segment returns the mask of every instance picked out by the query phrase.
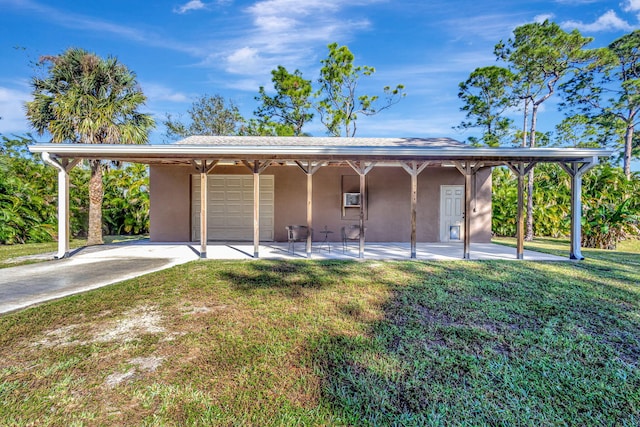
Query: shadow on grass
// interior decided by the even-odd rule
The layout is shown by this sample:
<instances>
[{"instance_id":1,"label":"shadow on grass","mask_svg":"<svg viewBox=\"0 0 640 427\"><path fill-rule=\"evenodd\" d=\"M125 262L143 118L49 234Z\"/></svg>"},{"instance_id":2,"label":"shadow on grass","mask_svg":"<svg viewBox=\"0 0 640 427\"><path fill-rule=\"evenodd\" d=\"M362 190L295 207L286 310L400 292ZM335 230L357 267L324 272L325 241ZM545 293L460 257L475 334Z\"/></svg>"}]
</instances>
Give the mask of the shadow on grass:
<instances>
[{"instance_id":1,"label":"shadow on grass","mask_svg":"<svg viewBox=\"0 0 640 427\"><path fill-rule=\"evenodd\" d=\"M386 281L393 294L382 307L383 319L369 323L367 336L355 336L326 332L312 341L310 354L323 383L323 399L347 424L362 425L618 425L637 425L640 421L640 371L637 363L640 352L640 307L638 290L609 285L594 266L587 278L575 275L575 270L589 267L562 264L479 262L475 263L391 263L388 268L411 274L412 283L398 283L378 275L375 280ZM624 266L611 265L610 273L617 280L627 277Z\"/></svg>"},{"instance_id":2,"label":"shadow on grass","mask_svg":"<svg viewBox=\"0 0 640 427\"><path fill-rule=\"evenodd\" d=\"M290 260L263 260L259 262L247 262L244 269L226 269L220 272L220 277L230 283L233 288L246 292L253 292L263 290L278 290L284 295L290 297L299 297L303 295L302 289L319 290L327 286L335 285L336 279L341 277L347 280L359 279L364 283L370 277L363 277L353 267L359 264L352 261L338 260L330 260L314 262Z\"/></svg>"}]
</instances>

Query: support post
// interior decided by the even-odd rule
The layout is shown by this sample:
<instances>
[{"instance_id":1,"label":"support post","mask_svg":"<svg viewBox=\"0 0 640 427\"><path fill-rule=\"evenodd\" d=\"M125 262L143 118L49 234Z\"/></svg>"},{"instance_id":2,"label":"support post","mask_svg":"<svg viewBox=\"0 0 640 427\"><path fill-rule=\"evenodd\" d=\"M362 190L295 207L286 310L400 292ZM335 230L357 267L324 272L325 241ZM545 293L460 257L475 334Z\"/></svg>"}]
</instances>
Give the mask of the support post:
<instances>
[{"instance_id":1,"label":"support post","mask_svg":"<svg viewBox=\"0 0 640 427\"><path fill-rule=\"evenodd\" d=\"M411 229L411 259L416 259L417 233L417 179L419 175L429 163L425 162L419 165L415 160L411 162L403 163L401 165L406 172L410 174L411 178L411 211L410 215Z\"/></svg>"},{"instance_id":2,"label":"support post","mask_svg":"<svg viewBox=\"0 0 640 427\"><path fill-rule=\"evenodd\" d=\"M516 238L517 242L516 247L516 258L520 260L524 259L524 220L525 222L524 213L524 175L519 173L517 176L517 207L516 230Z\"/></svg>"},{"instance_id":3,"label":"support post","mask_svg":"<svg viewBox=\"0 0 640 427\"><path fill-rule=\"evenodd\" d=\"M200 173L200 205L201 203L200 212L200 259L207 259L207 249L208 235L207 231L208 227L207 218L207 206L208 202L207 191L207 181L208 181L206 172L202 171Z\"/></svg>"},{"instance_id":4,"label":"support post","mask_svg":"<svg viewBox=\"0 0 640 427\"><path fill-rule=\"evenodd\" d=\"M458 170L464 177L465 182L464 187L465 192L464 199L464 211L463 216L464 220L463 243L463 259L470 259L470 246L471 232L470 228L471 220L471 193L472 175L481 166L477 164L475 168L472 168L471 164L468 160L467 162L454 162L454 164Z\"/></svg>"},{"instance_id":5,"label":"support post","mask_svg":"<svg viewBox=\"0 0 640 427\"><path fill-rule=\"evenodd\" d=\"M360 178L359 182L360 200L359 227L359 258L364 258L365 236L365 217L367 209L366 184L366 174L375 166L375 162L360 162L348 161L347 163L351 166L354 171L357 172Z\"/></svg>"},{"instance_id":6,"label":"support post","mask_svg":"<svg viewBox=\"0 0 640 427\"><path fill-rule=\"evenodd\" d=\"M306 252L307 258L311 258L312 246L312 237L313 217L312 213L313 207L312 203L313 195L313 175L314 174L310 173L311 169L311 161L309 161L308 166L308 171L306 175L307 179L307 195L306 218L308 230L307 236L306 247Z\"/></svg>"},{"instance_id":7,"label":"support post","mask_svg":"<svg viewBox=\"0 0 640 427\"><path fill-rule=\"evenodd\" d=\"M505 163L517 177L517 207L516 230L516 258L520 260L524 259L524 227L525 222L524 211L524 177L536 164L536 162L531 162L526 165L523 161L518 163Z\"/></svg>"},{"instance_id":8,"label":"support post","mask_svg":"<svg viewBox=\"0 0 640 427\"><path fill-rule=\"evenodd\" d=\"M69 171L79 162L79 158L70 161L66 159L59 161L51 157L49 153L43 151L42 157L45 162L55 167L58 171L58 251L56 255L57 259L67 258L70 254L69 241L70 236L69 217Z\"/></svg>"},{"instance_id":9,"label":"support post","mask_svg":"<svg viewBox=\"0 0 640 427\"><path fill-rule=\"evenodd\" d=\"M367 199L366 194L366 174L360 174L359 181L360 201L359 224L359 258L364 258L365 236L365 224L366 202Z\"/></svg>"},{"instance_id":10,"label":"support post","mask_svg":"<svg viewBox=\"0 0 640 427\"><path fill-rule=\"evenodd\" d=\"M260 202L260 174L258 170L259 161L255 161L254 164L253 178L254 202L253 227L254 256L255 259L259 258L259 232L260 224L259 220L260 208L259 210Z\"/></svg>"},{"instance_id":11,"label":"support post","mask_svg":"<svg viewBox=\"0 0 640 427\"><path fill-rule=\"evenodd\" d=\"M307 178L307 193L306 216L308 231L306 246L306 254L307 258L311 258L312 252L312 241L313 219L313 175L318 169L326 164L326 162L318 162L314 164L314 161L309 160L305 165L299 161L294 161L305 174Z\"/></svg>"},{"instance_id":12,"label":"support post","mask_svg":"<svg viewBox=\"0 0 640 427\"><path fill-rule=\"evenodd\" d=\"M207 259L208 228L208 175L218 162L218 160L209 161L202 159L199 164L196 160L191 160L191 162L194 167L200 174L200 259Z\"/></svg>"},{"instance_id":13,"label":"support post","mask_svg":"<svg viewBox=\"0 0 640 427\"><path fill-rule=\"evenodd\" d=\"M463 258L469 261L470 257L471 224L471 196L472 174L470 162L466 162L465 171L464 178L465 176L465 196L464 229L463 254Z\"/></svg>"},{"instance_id":14,"label":"support post","mask_svg":"<svg viewBox=\"0 0 640 427\"><path fill-rule=\"evenodd\" d=\"M582 210L581 194L582 186L582 177L585 172L597 165L600 162L596 156L591 159L576 163L560 163L561 167L571 176L571 221L570 244L570 259L575 260L585 260L581 252L581 234L582 230L581 226Z\"/></svg>"},{"instance_id":15,"label":"support post","mask_svg":"<svg viewBox=\"0 0 640 427\"><path fill-rule=\"evenodd\" d=\"M259 258L260 221L259 220L260 211L259 207L260 203L260 174L271 164L272 160L267 160L262 163L258 160L254 160L253 164L243 159L243 164L253 173L253 197L254 201L253 218L253 231L254 253L254 258Z\"/></svg>"}]
</instances>

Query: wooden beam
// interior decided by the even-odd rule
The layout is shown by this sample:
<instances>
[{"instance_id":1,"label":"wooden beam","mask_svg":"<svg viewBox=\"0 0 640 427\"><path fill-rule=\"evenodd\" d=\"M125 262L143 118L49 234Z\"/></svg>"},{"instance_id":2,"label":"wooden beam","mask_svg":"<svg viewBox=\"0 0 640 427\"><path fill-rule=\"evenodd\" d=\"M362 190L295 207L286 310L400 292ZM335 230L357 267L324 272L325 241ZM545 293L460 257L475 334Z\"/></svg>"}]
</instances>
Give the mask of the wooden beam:
<instances>
[{"instance_id":1,"label":"wooden beam","mask_svg":"<svg viewBox=\"0 0 640 427\"><path fill-rule=\"evenodd\" d=\"M470 257L471 223L471 190L472 180L471 182L472 175L471 162L466 162L464 175L465 179L465 201L464 224L463 258L468 260Z\"/></svg>"},{"instance_id":2,"label":"wooden beam","mask_svg":"<svg viewBox=\"0 0 640 427\"><path fill-rule=\"evenodd\" d=\"M417 233L417 176L428 166L429 162L420 163L416 161L411 162L402 162L401 165L404 170L411 176L411 211L410 215L411 229L411 258L416 259Z\"/></svg>"},{"instance_id":3,"label":"wooden beam","mask_svg":"<svg viewBox=\"0 0 640 427\"><path fill-rule=\"evenodd\" d=\"M207 231L208 227L207 218L207 206L208 202L207 191L207 185L208 181L207 174L205 171L205 161L203 161L202 170L200 174L200 205L201 203L200 212L200 259L206 259L207 255L207 249L208 235Z\"/></svg>"},{"instance_id":4,"label":"wooden beam","mask_svg":"<svg viewBox=\"0 0 640 427\"><path fill-rule=\"evenodd\" d=\"M517 238L516 253L517 259L524 260L524 224L525 220L524 215L524 173L517 173L517 207L516 230L516 240Z\"/></svg>"},{"instance_id":5,"label":"wooden beam","mask_svg":"<svg viewBox=\"0 0 640 427\"><path fill-rule=\"evenodd\" d=\"M253 165L254 166L253 171L254 207L253 224L254 258L259 258L259 240L260 236L259 231L260 224L259 217L260 211L259 207L260 203L260 164L258 160L256 160Z\"/></svg>"},{"instance_id":6,"label":"wooden beam","mask_svg":"<svg viewBox=\"0 0 640 427\"><path fill-rule=\"evenodd\" d=\"M365 214L367 210L366 183L366 174L372 170L376 163L377 162L351 161L350 160L346 163L360 176L360 202L359 225L359 258L364 258L365 234Z\"/></svg>"},{"instance_id":7,"label":"wooden beam","mask_svg":"<svg viewBox=\"0 0 640 427\"><path fill-rule=\"evenodd\" d=\"M312 246L312 240L313 214L312 216L313 208L312 202L313 198L313 175L311 172L313 162L309 161L306 175L307 179L307 197L306 216L308 231L307 235L306 250L307 258L311 258Z\"/></svg>"},{"instance_id":8,"label":"wooden beam","mask_svg":"<svg viewBox=\"0 0 640 427\"><path fill-rule=\"evenodd\" d=\"M366 174L360 174L360 201L359 224L359 258L364 258L365 236L365 223L366 201L367 200L366 193L366 181L365 183Z\"/></svg>"}]
</instances>

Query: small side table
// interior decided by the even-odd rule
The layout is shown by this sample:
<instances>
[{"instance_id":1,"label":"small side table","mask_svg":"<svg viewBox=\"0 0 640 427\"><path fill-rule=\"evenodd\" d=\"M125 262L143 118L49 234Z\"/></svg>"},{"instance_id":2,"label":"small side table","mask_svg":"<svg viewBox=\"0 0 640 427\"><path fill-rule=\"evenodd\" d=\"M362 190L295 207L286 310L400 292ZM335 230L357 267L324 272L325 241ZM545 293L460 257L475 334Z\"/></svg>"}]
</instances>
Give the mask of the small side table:
<instances>
[{"instance_id":1,"label":"small side table","mask_svg":"<svg viewBox=\"0 0 640 427\"><path fill-rule=\"evenodd\" d=\"M331 251L331 246L328 240L328 236L334 232L330 230L329 231L327 226L325 225L323 230L320 230L320 234L324 234L324 239L320 245L318 249L320 250L324 249L329 251L330 253Z\"/></svg>"}]
</instances>

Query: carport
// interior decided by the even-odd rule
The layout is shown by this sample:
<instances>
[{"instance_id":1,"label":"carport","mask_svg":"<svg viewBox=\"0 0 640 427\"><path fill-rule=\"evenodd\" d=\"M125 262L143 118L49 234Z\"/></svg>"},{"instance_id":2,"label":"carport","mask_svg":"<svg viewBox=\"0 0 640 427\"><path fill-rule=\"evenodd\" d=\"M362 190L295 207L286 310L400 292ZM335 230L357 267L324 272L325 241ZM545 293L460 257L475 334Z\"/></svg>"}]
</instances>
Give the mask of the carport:
<instances>
[{"instance_id":1,"label":"carport","mask_svg":"<svg viewBox=\"0 0 640 427\"><path fill-rule=\"evenodd\" d=\"M187 138L176 145L37 144L29 147L31 152L42 154L43 159L58 169L58 259L69 256L69 172L82 158L151 164L190 164L200 177L200 256L206 259L207 241L207 175L218 165L225 163L243 164L253 175L254 204L253 221L253 258L259 258L260 238L259 190L261 173L271 165L299 167L307 177L307 227L313 228L312 205L313 175L320 168L333 165L347 165L355 171L360 178L360 192L363 201L359 207L359 257L363 259L365 244L366 191L365 177L374 167L385 166L401 167L411 176L411 185L406 190L411 196L411 206L407 216L411 225L410 258L416 258L416 216L417 176L428 167L454 167L464 178L464 212L471 212L471 196L473 177L481 170L506 165L518 178L517 241L516 256L519 260L524 258L524 176L538 163L557 163L571 176L571 207L570 259L583 260L580 246L582 205L581 200L582 175L598 163L600 157L611 156L610 150L567 148L498 148L470 147L448 138L325 138L291 137L198 136ZM464 232L461 258L470 259L470 233ZM471 230L471 215L464 215L464 230ZM307 257L311 255L311 235L306 244Z\"/></svg>"}]
</instances>

